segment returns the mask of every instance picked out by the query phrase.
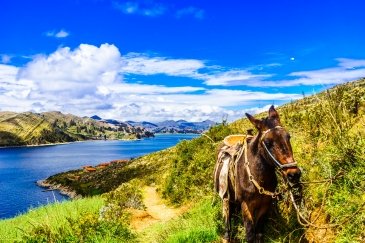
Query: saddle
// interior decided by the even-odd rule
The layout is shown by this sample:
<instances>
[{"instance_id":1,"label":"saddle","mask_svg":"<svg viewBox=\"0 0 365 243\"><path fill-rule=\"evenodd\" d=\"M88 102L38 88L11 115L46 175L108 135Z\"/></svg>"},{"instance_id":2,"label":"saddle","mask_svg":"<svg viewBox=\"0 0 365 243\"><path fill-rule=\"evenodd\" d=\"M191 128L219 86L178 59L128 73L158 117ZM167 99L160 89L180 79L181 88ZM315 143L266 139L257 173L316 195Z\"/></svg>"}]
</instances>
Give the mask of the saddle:
<instances>
[{"instance_id":1,"label":"saddle","mask_svg":"<svg viewBox=\"0 0 365 243\"><path fill-rule=\"evenodd\" d=\"M250 135L236 134L238 135L232 135L225 137L223 141L223 145L220 149L218 154L218 158L216 164L214 176L215 188L219 195L222 199L230 197L228 187L229 181L236 191L237 166L237 162L242 155L245 149L244 144L249 139L253 137Z\"/></svg>"}]
</instances>

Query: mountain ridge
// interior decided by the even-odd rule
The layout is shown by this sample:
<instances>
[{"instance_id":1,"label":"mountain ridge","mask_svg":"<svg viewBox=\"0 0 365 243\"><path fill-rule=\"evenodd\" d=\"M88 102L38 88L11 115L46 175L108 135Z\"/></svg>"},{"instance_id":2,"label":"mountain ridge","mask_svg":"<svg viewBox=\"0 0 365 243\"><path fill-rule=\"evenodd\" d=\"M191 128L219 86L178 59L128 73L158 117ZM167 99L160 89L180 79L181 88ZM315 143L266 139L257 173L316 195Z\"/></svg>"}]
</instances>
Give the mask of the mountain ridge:
<instances>
[{"instance_id":1,"label":"mountain ridge","mask_svg":"<svg viewBox=\"0 0 365 243\"><path fill-rule=\"evenodd\" d=\"M118 124L114 125L103 121L99 121L86 117L81 117L70 114L65 114L59 111L50 111L41 113L25 112L20 113L8 111L0 111L0 146L12 146L35 145L49 144L69 142L89 140L108 139L138 139L144 137L150 137L154 134L140 127L136 127L126 124Z\"/></svg>"},{"instance_id":2,"label":"mountain ridge","mask_svg":"<svg viewBox=\"0 0 365 243\"><path fill-rule=\"evenodd\" d=\"M153 133L194 133L199 134L207 130L212 126L217 124L216 122L209 120L205 120L201 122L191 122L181 119L176 121L174 120L167 120L160 122L154 122L144 121L138 122L130 120L123 122L117 120L111 119L104 119L97 115L94 115L90 118L101 121L105 121L112 124L125 123L137 127L141 127Z\"/></svg>"}]
</instances>

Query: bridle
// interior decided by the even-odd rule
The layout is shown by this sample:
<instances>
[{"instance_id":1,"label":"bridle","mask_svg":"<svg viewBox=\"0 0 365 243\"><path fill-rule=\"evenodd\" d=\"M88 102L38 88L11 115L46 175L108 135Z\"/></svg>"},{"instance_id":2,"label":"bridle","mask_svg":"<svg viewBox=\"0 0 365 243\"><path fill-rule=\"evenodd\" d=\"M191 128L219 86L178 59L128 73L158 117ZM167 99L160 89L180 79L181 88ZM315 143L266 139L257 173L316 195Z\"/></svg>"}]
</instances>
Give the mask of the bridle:
<instances>
[{"instance_id":1,"label":"bridle","mask_svg":"<svg viewBox=\"0 0 365 243\"><path fill-rule=\"evenodd\" d=\"M278 161L269 150L266 145L264 141L263 141L266 134L271 131L275 129L284 129L283 127L279 126L275 126L274 128L266 129L268 130L264 131L260 138L260 142L261 142L265 150L271 159L277 167L281 170L285 168L296 167L297 167L297 162L294 161L294 162L283 164Z\"/></svg>"},{"instance_id":2,"label":"bridle","mask_svg":"<svg viewBox=\"0 0 365 243\"><path fill-rule=\"evenodd\" d=\"M274 199L279 197L282 193L277 191L274 192L268 191L261 187L257 180L255 179L251 173L249 166L248 155L247 156L248 146L247 139L245 139L243 145L237 155L235 163L236 165L243 153L245 157L244 167L245 166L249 181L254 184L254 185L258 190L259 193L265 195L270 196ZM281 164L272 154L268 149L265 144L263 140L266 134L271 131L278 128L284 129L280 126L276 126L276 127L264 131L260 138L260 143L261 141L263 145L270 158L273 160L275 165L281 170L285 168L292 167L296 167L298 163L294 162L286 164ZM247 137L251 137L253 136L249 136Z\"/></svg>"}]
</instances>

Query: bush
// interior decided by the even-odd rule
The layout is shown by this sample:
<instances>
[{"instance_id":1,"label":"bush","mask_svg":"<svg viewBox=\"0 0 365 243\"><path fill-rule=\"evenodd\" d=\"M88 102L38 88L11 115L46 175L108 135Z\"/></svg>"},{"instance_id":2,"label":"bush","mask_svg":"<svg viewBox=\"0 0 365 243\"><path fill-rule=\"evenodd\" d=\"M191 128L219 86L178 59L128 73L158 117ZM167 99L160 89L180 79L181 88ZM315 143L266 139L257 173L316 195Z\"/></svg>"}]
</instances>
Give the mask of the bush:
<instances>
[{"instance_id":1,"label":"bush","mask_svg":"<svg viewBox=\"0 0 365 243\"><path fill-rule=\"evenodd\" d=\"M107 221L115 221L124 223L129 221L129 215L126 211L127 208L144 209L142 190L140 188L138 182L135 180L128 183L123 184L113 191L110 192L103 195L105 199L106 205L100 211L100 219Z\"/></svg>"}]
</instances>

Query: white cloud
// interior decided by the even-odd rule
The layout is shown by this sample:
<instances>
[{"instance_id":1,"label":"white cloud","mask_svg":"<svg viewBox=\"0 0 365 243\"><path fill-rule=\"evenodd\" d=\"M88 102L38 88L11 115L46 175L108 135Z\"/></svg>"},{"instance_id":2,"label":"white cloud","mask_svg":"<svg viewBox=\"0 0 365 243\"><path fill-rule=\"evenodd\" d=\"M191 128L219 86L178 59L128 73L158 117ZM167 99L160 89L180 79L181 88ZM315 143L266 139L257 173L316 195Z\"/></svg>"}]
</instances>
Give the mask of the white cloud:
<instances>
[{"instance_id":1,"label":"white cloud","mask_svg":"<svg viewBox=\"0 0 365 243\"><path fill-rule=\"evenodd\" d=\"M119 10L125 14L134 14L146 16L151 17L155 17L164 14L167 8L163 5L158 3L154 3L153 1L143 2L132 1L126 2L121 3L121 2L114 1L113 3L113 7L118 10Z\"/></svg>"},{"instance_id":2,"label":"white cloud","mask_svg":"<svg viewBox=\"0 0 365 243\"><path fill-rule=\"evenodd\" d=\"M144 75L164 74L169 76L190 77L214 86L243 85L261 87L275 86L314 85L322 82L328 84L356 79L365 75L364 60L338 59L339 63L337 67L317 70L296 72L291 73L292 80L270 81L268 75L256 75L247 70L229 70L218 66L208 66L205 61L193 59L176 59L161 57L151 57L146 55L133 53L122 56L116 46L108 44L104 44L98 47L92 45L82 44L77 48L73 50L67 47L61 48L48 55L39 55L35 57L23 67L17 67L10 65L0 64L0 109L18 111L32 110L36 111L59 110L80 115L89 115L98 114L103 117L125 120L146 120L155 121L169 119L201 120L208 119L219 120L228 115L230 120L242 117L246 111L253 113L266 109L266 105L276 102L281 103L302 97L294 93L282 93L212 88L208 87L150 85L136 82L128 83L123 79L123 75L137 74Z\"/></svg>"},{"instance_id":3,"label":"white cloud","mask_svg":"<svg viewBox=\"0 0 365 243\"><path fill-rule=\"evenodd\" d=\"M244 69L237 69L224 71L224 68L216 65L212 66L207 65L205 61L196 59L174 59L163 57L152 57L145 54L135 53L129 53L123 57L124 64L122 69L123 73L128 74L149 75L162 74L170 76L183 77L187 77L199 80L203 80L205 85L216 86L229 86L238 85L255 86L255 83L261 80L273 76L269 74L254 74L249 70L254 70L254 68ZM281 64L268 64L260 66L264 67L276 67Z\"/></svg>"},{"instance_id":4,"label":"white cloud","mask_svg":"<svg viewBox=\"0 0 365 243\"><path fill-rule=\"evenodd\" d=\"M339 59L335 59L339 62L339 66L347 69L356 68L365 68L365 60L359 59L355 59L341 58L337 58Z\"/></svg>"},{"instance_id":5,"label":"white cloud","mask_svg":"<svg viewBox=\"0 0 365 243\"><path fill-rule=\"evenodd\" d=\"M270 75L257 75L250 72L246 70L229 70L231 71L220 72L216 74L213 74L205 75L205 84L210 85L218 85L222 86L235 85L245 85L250 86L251 83L255 83L258 79L259 80L272 76Z\"/></svg>"},{"instance_id":6,"label":"white cloud","mask_svg":"<svg viewBox=\"0 0 365 243\"><path fill-rule=\"evenodd\" d=\"M186 8L181 9L176 12L176 16L177 18L181 18L185 16L192 16L198 19L203 19L205 14L205 11L201 9L194 7L191 6Z\"/></svg>"},{"instance_id":7,"label":"white cloud","mask_svg":"<svg viewBox=\"0 0 365 243\"><path fill-rule=\"evenodd\" d=\"M242 82L242 84L252 87L282 87L305 86L329 85L333 85L359 79L365 77L365 60L359 59L338 58L337 61L339 62L337 67L325 68L316 70L302 71L292 72L287 75L291 79L277 80L269 80L270 75L260 77L255 80L249 80L246 82ZM224 82L228 83L231 81L226 81Z\"/></svg>"},{"instance_id":8,"label":"white cloud","mask_svg":"<svg viewBox=\"0 0 365 243\"><path fill-rule=\"evenodd\" d=\"M97 93L106 96L112 94L131 94L144 95L167 94L187 93L204 90L204 88L198 87L185 86L181 87L169 87L161 85L145 85L141 84L121 83L114 84L104 85L99 85L97 88Z\"/></svg>"},{"instance_id":9,"label":"white cloud","mask_svg":"<svg viewBox=\"0 0 365 243\"><path fill-rule=\"evenodd\" d=\"M89 115L98 114L104 117L125 120L148 120L155 121L167 119L176 119L197 120L210 119L219 120L228 115L231 119L239 118L243 113L232 108L236 106L250 106L258 100L269 102L273 100L289 100L297 98L297 94L271 94L263 92L245 91L222 89L208 89L200 87L184 86L170 87L162 85L151 85L136 83L126 83L121 75L130 73L148 75L159 73L175 76L200 76L199 70L207 67L203 61L191 59L174 59L150 57L144 55L132 54L122 57L117 47L105 43L99 47L82 43L78 48L73 50L67 47L61 48L48 55L39 55L35 57L23 67L17 67L9 65L0 65L0 110L22 111L31 110L38 112L50 110L58 110L79 115ZM215 71L219 70L214 66Z\"/></svg>"},{"instance_id":10,"label":"white cloud","mask_svg":"<svg viewBox=\"0 0 365 243\"><path fill-rule=\"evenodd\" d=\"M52 31L46 32L46 36L50 37L61 38L65 38L69 36L69 32L66 31L62 29L59 31Z\"/></svg>"},{"instance_id":11,"label":"white cloud","mask_svg":"<svg viewBox=\"0 0 365 243\"><path fill-rule=\"evenodd\" d=\"M199 77L200 77L198 70L205 67L204 61L193 59L170 59L163 57L150 57L146 55L142 54L134 53L130 53L123 57L124 64L122 70L124 73L144 75L163 74L171 76Z\"/></svg>"},{"instance_id":12,"label":"white cloud","mask_svg":"<svg viewBox=\"0 0 365 243\"><path fill-rule=\"evenodd\" d=\"M36 81L40 90L44 92L58 92L63 91L75 94L84 95L92 92L97 83L111 83L118 79L118 72L121 67L119 50L114 45L104 44L99 47L83 44L81 44L77 49L71 50L67 47L59 49L48 56L40 55L36 57L23 68L19 72L19 79L28 79Z\"/></svg>"},{"instance_id":13,"label":"white cloud","mask_svg":"<svg viewBox=\"0 0 365 243\"><path fill-rule=\"evenodd\" d=\"M18 68L13 66L9 65L0 64L0 82L2 83L9 82L11 83L15 81L17 72L18 72Z\"/></svg>"}]
</instances>

